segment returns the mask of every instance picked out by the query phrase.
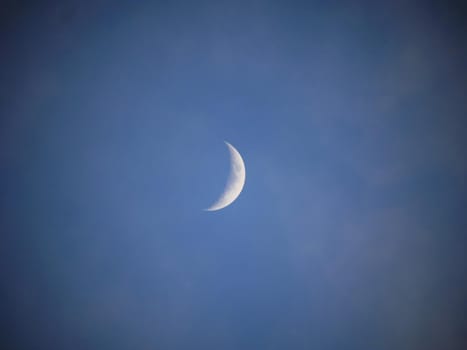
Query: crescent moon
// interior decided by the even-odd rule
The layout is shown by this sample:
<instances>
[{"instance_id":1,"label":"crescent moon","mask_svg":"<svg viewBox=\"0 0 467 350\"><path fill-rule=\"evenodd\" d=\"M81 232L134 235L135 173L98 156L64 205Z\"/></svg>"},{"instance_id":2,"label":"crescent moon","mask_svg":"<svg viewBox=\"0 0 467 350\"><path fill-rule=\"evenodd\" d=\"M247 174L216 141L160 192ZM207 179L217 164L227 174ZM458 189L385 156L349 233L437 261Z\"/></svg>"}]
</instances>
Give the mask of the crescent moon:
<instances>
[{"instance_id":1,"label":"crescent moon","mask_svg":"<svg viewBox=\"0 0 467 350\"><path fill-rule=\"evenodd\" d=\"M222 209L226 207L235 201L240 194L244 186L246 177L246 172L244 162L239 152L228 142L224 141L229 150L230 156L230 172L225 188L223 192L217 201L208 208L204 210L209 211L214 211Z\"/></svg>"}]
</instances>

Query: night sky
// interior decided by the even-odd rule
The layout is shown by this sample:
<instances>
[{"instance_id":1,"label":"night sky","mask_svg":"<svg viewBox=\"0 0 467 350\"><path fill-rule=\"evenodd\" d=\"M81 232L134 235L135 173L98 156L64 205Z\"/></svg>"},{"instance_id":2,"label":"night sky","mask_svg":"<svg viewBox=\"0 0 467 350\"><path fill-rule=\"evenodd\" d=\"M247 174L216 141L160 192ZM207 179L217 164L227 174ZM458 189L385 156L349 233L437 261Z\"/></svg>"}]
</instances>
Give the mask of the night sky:
<instances>
[{"instance_id":1,"label":"night sky","mask_svg":"<svg viewBox=\"0 0 467 350\"><path fill-rule=\"evenodd\" d=\"M92 349L340 350L445 350L467 349L467 10L462 1L199 1L100 1L1 1L0 6L0 348L5 349ZM203 211L219 197L229 173L229 156L224 140L237 147L247 165L245 190L231 206L216 212Z\"/></svg>"}]
</instances>

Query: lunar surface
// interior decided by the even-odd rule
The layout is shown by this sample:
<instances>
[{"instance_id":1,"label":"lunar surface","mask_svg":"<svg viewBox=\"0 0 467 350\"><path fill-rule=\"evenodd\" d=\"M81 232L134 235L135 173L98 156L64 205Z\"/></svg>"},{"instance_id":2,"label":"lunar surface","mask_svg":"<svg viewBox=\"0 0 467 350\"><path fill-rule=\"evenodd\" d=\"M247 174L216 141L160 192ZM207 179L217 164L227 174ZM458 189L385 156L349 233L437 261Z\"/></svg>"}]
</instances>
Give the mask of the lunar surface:
<instances>
[{"instance_id":1,"label":"lunar surface","mask_svg":"<svg viewBox=\"0 0 467 350\"><path fill-rule=\"evenodd\" d=\"M230 156L230 173L225 187L223 192L220 196L218 200L212 204L209 208L205 209L207 211L214 211L222 209L228 206L235 201L240 194L244 186L246 177L246 172L244 163L242 158L239 152L228 142L224 141L227 146L229 150Z\"/></svg>"}]
</instances>

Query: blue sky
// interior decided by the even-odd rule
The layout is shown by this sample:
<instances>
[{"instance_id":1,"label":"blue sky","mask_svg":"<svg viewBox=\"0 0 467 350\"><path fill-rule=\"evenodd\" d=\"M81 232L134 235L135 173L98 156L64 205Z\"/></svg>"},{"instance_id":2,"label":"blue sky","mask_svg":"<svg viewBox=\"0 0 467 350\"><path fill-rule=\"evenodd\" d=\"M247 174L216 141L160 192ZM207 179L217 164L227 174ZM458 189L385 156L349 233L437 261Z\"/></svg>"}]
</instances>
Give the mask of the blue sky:
<instances>
[{"instance_id":1,"label":"blue sky","mask_svg":"<svg viewBox=\"0 0 467 350\"><path fill-rule=\"evenodd\" d=\"M88 349L460 349L465 346L466 242L465 78L464 11L459 3L436 4L411 1L333 2L169 2L112 3L43 2L33 5L11 1L5 4L0 27L1 64L0 69L0 240L2 342L11 348ZM247 178L243 193L229 208L216 212L202 211L220 195L228 174L229 160L223 139L233 144L245 159Z\"/></svg>"}]
</instances>

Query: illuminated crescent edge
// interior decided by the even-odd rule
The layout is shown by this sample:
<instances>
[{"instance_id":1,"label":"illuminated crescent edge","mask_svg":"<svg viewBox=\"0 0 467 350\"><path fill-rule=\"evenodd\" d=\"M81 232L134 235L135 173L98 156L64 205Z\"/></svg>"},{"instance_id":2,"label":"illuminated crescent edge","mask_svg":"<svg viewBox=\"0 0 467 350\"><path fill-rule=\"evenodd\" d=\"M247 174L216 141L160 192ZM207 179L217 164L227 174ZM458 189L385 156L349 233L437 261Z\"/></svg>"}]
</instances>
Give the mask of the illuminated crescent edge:
<instances>
[{"instance_id":1,"label":"illuminated crescent edge","mask_svg":"<svg viewBox=\"0 0 467 350\"><path fill-rule=\"evenodd\" d=\"M244 162L240 154L231 144L226 141L224 141L227 146L229 150L230 156L230 172L224 191L216 202L206 209L206 211L214 211L219 210L226 207L232 203L237 199L241 192L244 186L246 178L246 172Z\"/></svg>"}]
</instances>

